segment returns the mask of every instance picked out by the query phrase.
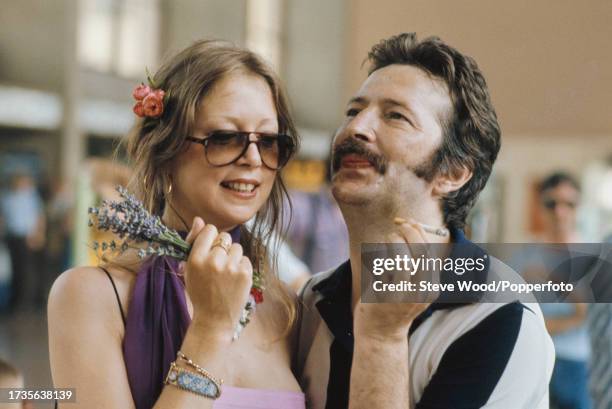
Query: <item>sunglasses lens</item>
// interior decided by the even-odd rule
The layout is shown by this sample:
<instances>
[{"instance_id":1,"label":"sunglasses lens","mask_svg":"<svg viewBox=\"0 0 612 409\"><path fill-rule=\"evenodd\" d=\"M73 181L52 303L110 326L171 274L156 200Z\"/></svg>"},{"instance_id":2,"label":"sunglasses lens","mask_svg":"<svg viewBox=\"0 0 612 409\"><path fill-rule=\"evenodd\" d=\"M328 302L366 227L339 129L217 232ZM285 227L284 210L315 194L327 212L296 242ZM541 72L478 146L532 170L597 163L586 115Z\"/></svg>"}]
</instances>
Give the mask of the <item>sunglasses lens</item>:
<instances>
[{"instance_id":1,"label":"sunglasses lens","mask_svg":"<svg viewBox=\"0 0 612 409\"><path fill-rule=\"evenodd\" d=\"M207 159L211 165L217 166L221 166L229 164L236 160L241 154L248 136L237 132L227 131L218 131L213 133L207 138L206 153Z\"/></svg>"},{"instance_id":2,"label":"sunglasses lens","mask_svg":"<svg viewBox=\"0 0 612 409\"><path fill-rule=\"evenodd\" d=\"M295 151L295 146L293 140L287 135L283 135L279 142L280 142L279 161L281 167L285 165L289 160Z\"/></svg>"},{"instance_id":3,"label":"sunglasses lens","mask_svg":"<svg viewBox=\"0 0 612 409\"><path fill-rule=\"evenodd\" d=\"M269 167L275 169L279 168L279 137L276 135L268 134L260 135L259 140L257 144L259 149L259 153L264 164Z\"/></svg>"},{"instance_id":4,"label":"sunglasses lens","mask_svg":"<svg viewBox=\"0 0 612 409\"><path fill-rule=\"evenodd\" d=\"M280 169L287 163L292 153L292 143L289 136L280 134L278 135L274 134L264 134L260 136L258 144L259 150L262 160L267 167L274 169Z\"/></svg>"},{"instance_id":5,"label":"sunglasses lens","mask_svg":"<svg viewBox=\"0 0 612 409\"><path fill-rule=\"evenodd\" d=\"M549 210L554 210L556 206L556 201L552 200L548 200L543 202L544 207Z\"/></svg>"},{"instance_id":6,"label":"sunglasses lens","mask_svg":"<svg viewBox=\"0 0 612 409\"><path fill-rule=\"evenodd\" d=\"M575 209L577 205L576 203L569 201L568 201L547 200L543 202L544 207L549 210L553 210L558 206L564 206L569 208L570 209Z\"/></svg>"},{"instance_id":7,"label":"sunglasses lens","mask_svg":"<svg viewBox=\"0 0 612 409\"><path fill-rule=\"evenodd\" d=\"M209 163L214 166L223 166L231 164L237 160L245 153L249 138L251 133L234 131L214 131L206 140L206 156ZM256 142L262 162L269 168L274 169L279 169L285 165L293 152L293 144L289 136L280 134L271 134L259 133Z\"/></svg>"}]
</instances>

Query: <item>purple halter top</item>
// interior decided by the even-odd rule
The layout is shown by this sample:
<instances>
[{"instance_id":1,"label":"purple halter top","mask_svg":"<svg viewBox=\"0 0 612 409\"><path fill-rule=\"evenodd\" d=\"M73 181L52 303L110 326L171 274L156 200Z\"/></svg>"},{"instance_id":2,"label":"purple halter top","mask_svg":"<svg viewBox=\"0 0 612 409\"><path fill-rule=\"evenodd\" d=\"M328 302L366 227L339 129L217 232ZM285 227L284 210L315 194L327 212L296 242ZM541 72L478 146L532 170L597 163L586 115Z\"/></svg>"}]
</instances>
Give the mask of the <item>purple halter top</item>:
<instances>
[{"instance_id":1,"label":"purple halter top","mask_svg":"<svg viewBox=\"0 0 612 409\"><path fill-rule=\"evenodd\" d=\"M123 343L123 352L129 383L136 409L150 409L157 400L162 390L164 378L182 343L191 320L188 312L182 278L173 273L178 273L179 260L162 256L146 259L138 273L129 306ZM241 228L237 227L230 232L233 242L239 242Z\"/></svg>"}]
</instances>

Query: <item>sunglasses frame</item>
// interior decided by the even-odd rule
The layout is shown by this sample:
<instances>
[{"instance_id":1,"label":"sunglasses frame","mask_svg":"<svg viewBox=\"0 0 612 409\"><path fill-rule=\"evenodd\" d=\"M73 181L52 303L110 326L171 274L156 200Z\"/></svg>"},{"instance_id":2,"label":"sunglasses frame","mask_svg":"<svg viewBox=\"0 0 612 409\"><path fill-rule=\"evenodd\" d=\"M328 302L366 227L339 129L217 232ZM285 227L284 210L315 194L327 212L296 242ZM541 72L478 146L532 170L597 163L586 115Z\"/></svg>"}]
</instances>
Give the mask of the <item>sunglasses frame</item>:
<instances>
[{"instance_id":1,"label":"sunglasses frame","mask_svg":"<svg viewBox=\"0 0 612 409\"><path fill-rule=\"evenodd\" d=\"M293 154L295 149L295 144L288 134L264 132L246 131L216 130L207 134L205 138L196 138L191 136L185 137L188 141L200 144L204 147L205 155L207 161L211 166L218 167L222 167L230 165L234 163L244 156L250 145L250 144L255 143L263 165L269 169L274 170L280 170L286 165ZM236 134L241 136L246 142L239 155L229 162L221 165L213 164L208 157L208 143L213 136L219 133ZM290 153L288 154L286 159L282 163L280 157L278 158L279 166L275 167L269 166L265 161L261 152L260 142L262 144L262 139L251 140L249 136L254 135L259 137L264 136L272 137L273 135L278 140L281 138L286 138L287 146Z\"/></svg>"}]
</instances>

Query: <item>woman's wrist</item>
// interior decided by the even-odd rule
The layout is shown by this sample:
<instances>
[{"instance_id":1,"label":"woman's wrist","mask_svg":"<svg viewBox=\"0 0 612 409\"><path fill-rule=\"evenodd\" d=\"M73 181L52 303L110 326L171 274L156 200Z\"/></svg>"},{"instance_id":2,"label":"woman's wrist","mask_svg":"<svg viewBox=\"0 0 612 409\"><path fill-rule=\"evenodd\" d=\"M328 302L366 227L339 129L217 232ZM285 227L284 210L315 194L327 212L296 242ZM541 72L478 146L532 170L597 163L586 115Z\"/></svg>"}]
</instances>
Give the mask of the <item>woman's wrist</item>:
<instances>
[{"instance_id":1,"label":"woman's wrist","mask_svg":"<svg viewBox=\"0 0 612 409\"><path fill-rule=\"evenodd\" d=\"M200 319L194 316L189 329L190 332L194 333L198 340L211 346L217 346L221 347L230 346L234 330L230 325L223 324L216 322L212 322L208 319Z\"/></svg>"},{"instance_id":2,"label":"woman's wrist","mask_svg":"<svg viewBox=\"0 0 612 409\"><path fill-rule=\"evenodd\" d=\"M226 377L224 361L231 344L231 333L219 332L214 331L199 321L192 321L181 346L180 350L194 362L210 371L215 377L223 379ZM179 366L184 366L182 362L178 361Z\"/></svg>"}]
</instances>

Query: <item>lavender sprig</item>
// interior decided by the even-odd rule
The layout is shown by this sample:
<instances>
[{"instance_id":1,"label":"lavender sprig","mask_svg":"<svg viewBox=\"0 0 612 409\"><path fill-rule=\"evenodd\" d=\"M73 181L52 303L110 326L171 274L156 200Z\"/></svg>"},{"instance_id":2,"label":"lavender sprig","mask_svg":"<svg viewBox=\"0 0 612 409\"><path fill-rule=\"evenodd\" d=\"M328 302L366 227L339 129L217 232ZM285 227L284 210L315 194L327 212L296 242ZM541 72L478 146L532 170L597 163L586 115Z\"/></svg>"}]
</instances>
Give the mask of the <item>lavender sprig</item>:
<instances>
[{"instance_id":1,"label":"lavender sprig","mask_svg":"<svg viewBox=\"0 0 612 409\"><path fill-rule=\"evenodd\" d=\"M150 214L138 200L123 187L119 186L117 190L123 200L118 202L103 201L100 208L89 208L88 212L91 216L89 225L97 228L102 231L109 231L125 242L130 241L137 243L148 243L147 247L139 250L138 255L142 258L152 255L169 256L182 260L186 260L191 246L174 230L164 225L159 217ZM94 249L101 248L103 252L108 248L114 251L117 246L111 249L111 243L94 243ZM120 252L128 249L123 245Z\"/></svg>"}]
</instances>

